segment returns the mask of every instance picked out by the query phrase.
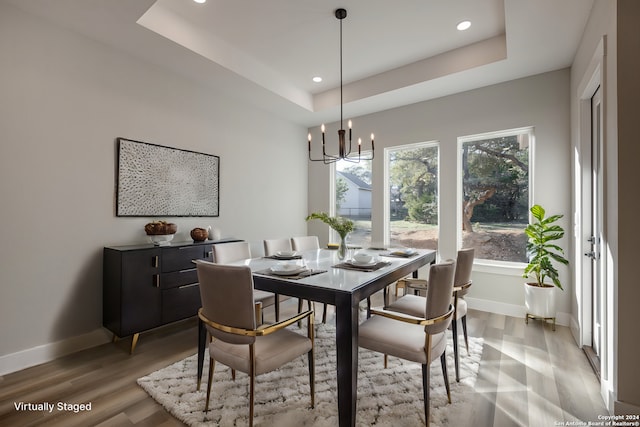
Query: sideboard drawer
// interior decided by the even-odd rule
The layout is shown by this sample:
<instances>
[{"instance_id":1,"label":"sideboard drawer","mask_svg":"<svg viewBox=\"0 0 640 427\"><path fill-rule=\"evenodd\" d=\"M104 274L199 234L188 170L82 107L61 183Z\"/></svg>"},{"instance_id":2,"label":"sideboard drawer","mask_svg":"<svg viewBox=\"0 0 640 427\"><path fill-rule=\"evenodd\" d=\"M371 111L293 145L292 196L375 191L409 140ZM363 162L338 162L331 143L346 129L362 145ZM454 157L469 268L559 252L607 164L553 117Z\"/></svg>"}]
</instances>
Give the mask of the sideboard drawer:
<instances>
[{"instance_id":1,"label":"sideboard drawer","mask_svg":"<svg viewBox=\"0 0 640 427\"><path fill-rule=\"evenodd\" d=\"M198 283L169 289L162 291L162 322L167 323L179 320L196 315L198 310L201 306L199 286Z\"/></svg>"},{"instance_id":2,"label":"sideboard drawer","mask_svg":"<svg viewBox=\"0 0 640 427\"><path fill-rule=\"evenodd\" d=\"M190 269L195 267L191 260L205 258L205 248L202 244L195 246L185 246L169 248L163 248L162 253L162 272L171 272Z\"/></svg>"},{"instance_id":3,"label":"sideboard drawer","mask_svg":"<svg viewBox=\"0 0 640 427\"><path fill-rule=\"evenodd\" d=\"M198 282L197 270L193 263L191 263L192 268L162 274L160 277L160 288L165 289L172 288L187 285L193 284L197 284Z\"/></svg>"}]
</instances>

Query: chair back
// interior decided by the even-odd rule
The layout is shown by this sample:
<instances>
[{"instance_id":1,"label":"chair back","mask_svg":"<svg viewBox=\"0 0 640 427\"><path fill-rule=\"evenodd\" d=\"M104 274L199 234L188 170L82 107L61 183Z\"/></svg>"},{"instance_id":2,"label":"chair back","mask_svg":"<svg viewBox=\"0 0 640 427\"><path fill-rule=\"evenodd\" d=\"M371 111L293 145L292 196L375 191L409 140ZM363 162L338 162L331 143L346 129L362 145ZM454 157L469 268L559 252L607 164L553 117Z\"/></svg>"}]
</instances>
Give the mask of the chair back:
<instances>
[{"instance_id":1,"label":"chair back","mask_svg":"<svg viewBox=\"0 0 640 427\"><path fill-rule=\"evenodd\" d=\"M251 258L250 246L248 242L229 242L231 243L217 244L212 245L213 257L214 262L218 264L226 264L245 259Z\"/></svg>"},{"instance_id":2,"label":"chair back","mask_svg":"<svg viewBox=\"0 0 640 427\"><path fill-rule=\"evenodd\" d=\"M319 241L317 236L303 236L299 237L295 237L291 238L292 248L296 251L304 251L318 249L320 248Z\"/></svg>"},{"instance_id":3,"label":"chair back","mask_svg":"<svg viewBox=\"0 0 640 427\"><path fill-rule=\"evenodd\" d=\"M446 314L449 309L451 302L451 297L453 290L453 282L455 273L456 263L454 260L449 260L436 264L430 267L427 292L425 313L427 319L432 319ZM445 321L425 326L425 331L430 334L436 334L445 331L451 322L451 316Z\"/></svg>"},{"instance_id":4,"label":"chair back","mask_svg":"<svg viewBox=\"0 0 640 427\"><path fill-rule=\"evenodd\" d=\"M270 256L274 255L279 251L292 251L291 239L287 238L281 239L267 239L263 241L264 247L265 256Z\"/></svg>"},{"instance_id":5,"label":"chair back","mask_svg":"<svg viewBox=\"0 0 640 427\"><path fill-rule=\"evenodd\" d=\"M457 255L456 267L454 281L454 286L461 286L471 282L471 276L474 258L474 248L460 249ZM458 292L458 297L463 296L469 292L469 287L466 287Z\"/></svg>"},{"instance_id":6,"label":"chair back","mask_svg":"<svg viewBox=\"0 0 640 427\"><path fill-rule=\"evenodd\" d=\"M248 266L233 266L216 264L199 260L196 262L202 306L202 314L211 321L225 326L248 329L256 329L256 324L254 304L253 281L251 271ZM250 344L255 341L255 337L249 337L229 333L207 326L207 328L212 336L223 341L235 344Z\"/></svg>"}]
</instances>

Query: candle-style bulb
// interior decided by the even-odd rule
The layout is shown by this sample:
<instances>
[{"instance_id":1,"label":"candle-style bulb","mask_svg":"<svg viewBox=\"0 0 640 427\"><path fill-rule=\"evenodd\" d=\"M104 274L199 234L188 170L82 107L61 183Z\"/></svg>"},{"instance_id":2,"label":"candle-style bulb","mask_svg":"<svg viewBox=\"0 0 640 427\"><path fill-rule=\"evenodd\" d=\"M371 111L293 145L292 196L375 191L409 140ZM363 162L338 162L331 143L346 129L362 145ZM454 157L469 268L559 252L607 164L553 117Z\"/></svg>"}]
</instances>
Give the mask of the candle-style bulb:
<instances>
[{"instance_id":1,"label":"candle-style bulb","mask_svg":"<svg viewBox=\"0 0 640 427\"><path fill-rule=\"evenodd\" d=\"M325 126L323 123L321 126L321 132L324 133L325 131Z\"/></svg>"},{"instance_id":2,"label":"candle-style bulb","mask_svg":"<svg viewBox=\"0 0 640 427\"><path fill-rule=\"evenodd\" d=\"M351 129L352 127L352 122L350 119L348 122L348 128Z\"/></svg>"},{"instance_id":3,"label":"candle-style bulb","mask_svg":"<svg viewBox=\"0 0 640 427\"><path fill-rule=\"evenodd\" d=\"M312 138L311 134L309 132L308 134L308 141L311 142Z\"/></svg>"},{"instance_id":4,"label":"candle-style bulb","mask_svg":"<svg viewBox=\"0 0 640 427\"><path fill-rule=\"evenodd\" d=\"M361 142L361 138L358 138L358 144L360 147L362 140Z\"/></svg>"}]
</instances>

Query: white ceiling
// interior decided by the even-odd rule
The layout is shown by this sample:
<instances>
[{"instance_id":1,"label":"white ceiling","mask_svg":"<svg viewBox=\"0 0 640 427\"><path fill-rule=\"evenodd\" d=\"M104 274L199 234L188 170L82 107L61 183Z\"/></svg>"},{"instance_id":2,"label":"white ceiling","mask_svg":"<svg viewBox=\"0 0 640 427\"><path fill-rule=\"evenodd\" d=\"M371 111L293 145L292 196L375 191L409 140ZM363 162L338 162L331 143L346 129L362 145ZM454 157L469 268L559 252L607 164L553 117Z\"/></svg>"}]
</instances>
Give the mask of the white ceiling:
<instances>
[{"instance_id":1,"label":"white ceiling","mask_svg":"<svg viewBox=\"0 0 640 427\"><path fill-rule=\"evenodd\" d=\"M6 0L15 6L202 83L307 126L339 119L340 101L339 78L339 22L333 11L341 7L347 9L348 16L343 22L344 118L352 117L570 66L594 0L403 0L395 2L384 0L209 0L204 5L187 0ZM471 20L470 30L459 32L455 27L461 20ZM314 84L311 79L318 74L324 82Z\"/></svg>"}]
</instances>

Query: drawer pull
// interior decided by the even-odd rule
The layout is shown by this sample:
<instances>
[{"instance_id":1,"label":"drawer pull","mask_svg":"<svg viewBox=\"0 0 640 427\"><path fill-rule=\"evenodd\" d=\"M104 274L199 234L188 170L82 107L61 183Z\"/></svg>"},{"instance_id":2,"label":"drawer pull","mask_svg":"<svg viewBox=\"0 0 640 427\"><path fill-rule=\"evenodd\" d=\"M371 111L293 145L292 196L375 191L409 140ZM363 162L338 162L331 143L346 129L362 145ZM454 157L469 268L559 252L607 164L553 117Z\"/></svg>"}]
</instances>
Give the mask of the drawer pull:
<instances>
[{"instance_id":1,"label":"drawer pull","mask_svg":"<svg viewBox=\"0 0 640 427\"><path fill-rule=\"evenodd\" d=\"M161 287L160 286L160 276L159 274L155 274L153 275L154 279L154 286L157 288Z\"/></svg>"},{"instance_id":2,"label":"drawer pull","mask_svg":"<svg viewBox=\"0 0 640 427\"><path fill-rule=\"evenodd\" d=\"M194 283L186 285L179 286L178 289L183 289L192 287L200 285L199 284L199 282L195 282L197 283Z\"/></svg>"},{"instance_id":3,"label":"drawer pull","mask_svg":"<svg viewBox=\"0 0 640 427\"><path fill-rule=\"evenodd\" d=\"M156 255L152 258L152 264L154 268L158 268L159 264L159 257L160 256Z\"/></svg>"},{"instance_id":4,"label":"drawer pull","mask_svg":"<svg viewBox=\"0 0 640 427\"><path fill-rule=\"evenodd\" d=\"M189 268L191 269L187 269L179 270L179 273L183 273L192 272L196 270L196 268Z\"/></svg>"}]
</instances>

